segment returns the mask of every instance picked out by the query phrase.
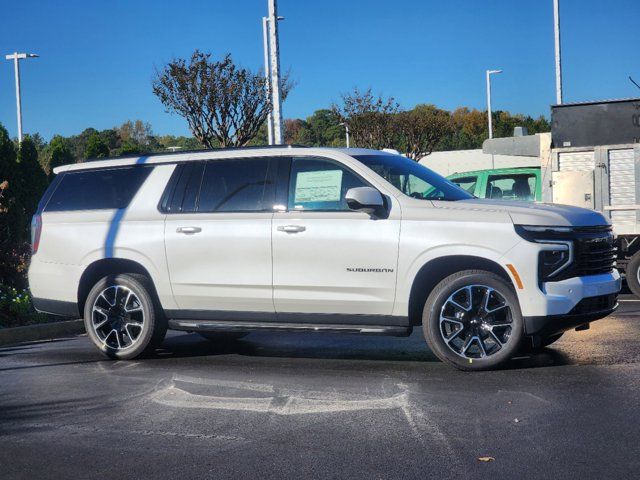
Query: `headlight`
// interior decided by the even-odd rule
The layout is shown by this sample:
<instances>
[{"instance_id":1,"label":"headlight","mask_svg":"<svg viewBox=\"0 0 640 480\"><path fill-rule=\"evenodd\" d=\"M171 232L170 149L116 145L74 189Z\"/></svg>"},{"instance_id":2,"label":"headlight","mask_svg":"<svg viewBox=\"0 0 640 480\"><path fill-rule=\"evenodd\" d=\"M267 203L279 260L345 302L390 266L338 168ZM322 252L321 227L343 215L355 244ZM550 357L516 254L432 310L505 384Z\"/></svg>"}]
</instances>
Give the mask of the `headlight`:
<instances>
[{"instance_id":1,"label":"headlight","mask_svg":"<svg viewBox=\"0 0 640 480\"><path fill-rule=\"evenodd\" d=\"M571 242L553 242L555 245L547 247L539 253L539 281L542 282L550 280L571 264L573 260L573 250ZM539 243L546 243L542 239Z\"/></svg>"},{"instance_id":2,"label":"headlight","mask_svg":"<svg viewBox=\"0 0 640 480\"><path fill-rule=\"evenodd\" d=\"M519 236L528 241L544 245L542 251L540 251L538 261L538 277L540 283L551 280L573 263L574 257L574 249L573 240L575 233L573 227L557 226L541 226L515 225L515 230Z\"/></svg>"}]
</instances>

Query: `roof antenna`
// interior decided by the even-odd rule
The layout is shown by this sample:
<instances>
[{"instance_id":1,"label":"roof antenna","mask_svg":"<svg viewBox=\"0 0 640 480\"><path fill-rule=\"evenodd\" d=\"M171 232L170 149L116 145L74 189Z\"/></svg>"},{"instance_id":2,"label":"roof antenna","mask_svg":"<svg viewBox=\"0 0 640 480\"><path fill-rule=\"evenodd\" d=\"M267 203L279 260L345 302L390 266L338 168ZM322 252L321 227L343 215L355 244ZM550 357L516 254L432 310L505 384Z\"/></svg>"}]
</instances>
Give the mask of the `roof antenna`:
<instances>
[{"instance_id":1,"label":"roof antenna","mask_svg":"<svg viewBox=\"0 0 640 480\"><path fill-rule=\"evenodd\" d=\"M628 77L631 82L637 87L640 89L640 85L635 81L633 79L630 75L629 77Z\"/></svg>"}]
</instances>

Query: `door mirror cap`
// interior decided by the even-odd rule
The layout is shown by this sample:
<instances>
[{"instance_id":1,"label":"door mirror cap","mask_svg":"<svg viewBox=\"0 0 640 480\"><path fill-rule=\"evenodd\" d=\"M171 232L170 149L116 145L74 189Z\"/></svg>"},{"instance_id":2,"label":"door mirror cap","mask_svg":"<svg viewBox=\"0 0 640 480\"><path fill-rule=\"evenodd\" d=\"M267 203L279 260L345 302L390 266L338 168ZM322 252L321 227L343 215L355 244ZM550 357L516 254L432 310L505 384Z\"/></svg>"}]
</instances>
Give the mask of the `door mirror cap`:
<instances>
[{"instance_id":1,"label":"door mirror cap","mask_svg":"<svg viewBox=\"0 0 640 480\"><path fill-rule=\"evenodd\" d=\"M349 208L355 211L362 211L371 215L374 214L378 214L385 211L385 202L381 193L373 187L355 187L350 189L346 192L345 199Z\"/></svg>"}]
</instances>

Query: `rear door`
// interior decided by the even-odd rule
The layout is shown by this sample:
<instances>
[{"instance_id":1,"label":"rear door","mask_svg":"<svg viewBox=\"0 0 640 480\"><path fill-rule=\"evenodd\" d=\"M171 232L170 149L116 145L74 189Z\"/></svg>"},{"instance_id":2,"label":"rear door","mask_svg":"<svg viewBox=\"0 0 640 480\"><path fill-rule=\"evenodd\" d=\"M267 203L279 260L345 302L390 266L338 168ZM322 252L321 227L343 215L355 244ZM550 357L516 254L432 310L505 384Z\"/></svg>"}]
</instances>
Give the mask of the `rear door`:
<instances>
[{"instance_id":1,"label":"rear door","mask_svg":"<svg viewBox=\"0 0 640 480\"><path fill-rule=\"evenodd\" d=\"M163 200L162 208L166 211L165 234L166 252L174 297L181 311L173 314L174 318L211 319L272 320L275 316L272 295L271 226L274 190L273 163L266 157L216 160L179 165Z\"/></svg>"},{"instance_id":2,"label":"rear door","mask_svg":"<svg viewBox=\"0 0 640 480\"><path fill-rule=\"evenodd\" d=\"M394 302L400 226L400 208L392 208L389 218L373 218L368 214L351 210L346 206L345 195L348 188L370 186L366 181L342 164L327 158L301 157L292 159L290 174L284 188L289 191L281 199L283 210L275 213L272 227L274 270L274 301L279 321L323 323L374 324L392 325L396 322L406 322L405 317L391 317Z\"/></svg>"}]
</instances>

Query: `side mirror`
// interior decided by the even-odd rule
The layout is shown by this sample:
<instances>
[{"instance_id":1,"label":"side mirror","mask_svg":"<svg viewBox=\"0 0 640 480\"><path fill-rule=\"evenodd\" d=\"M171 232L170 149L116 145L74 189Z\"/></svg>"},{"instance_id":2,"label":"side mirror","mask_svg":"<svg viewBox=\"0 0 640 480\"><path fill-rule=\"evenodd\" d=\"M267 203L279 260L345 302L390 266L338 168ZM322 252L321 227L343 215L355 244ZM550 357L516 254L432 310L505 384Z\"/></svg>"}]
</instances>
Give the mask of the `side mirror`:
<instances>
[{"instance_id":1,"label":"side mirror","mask_svg":"<svg viewBox=\"0 0 640 480\"><path fill-rule=\"evenodd\" d=\"M356 187L350 189L346 192L345 199L349 208L355 211L362 211L369 214L378 214L385 210L385 202L381 193L373 187Z\"/></svg>"}]
</instances>

